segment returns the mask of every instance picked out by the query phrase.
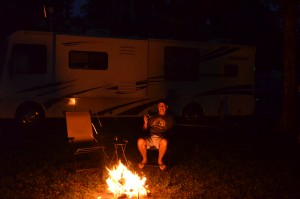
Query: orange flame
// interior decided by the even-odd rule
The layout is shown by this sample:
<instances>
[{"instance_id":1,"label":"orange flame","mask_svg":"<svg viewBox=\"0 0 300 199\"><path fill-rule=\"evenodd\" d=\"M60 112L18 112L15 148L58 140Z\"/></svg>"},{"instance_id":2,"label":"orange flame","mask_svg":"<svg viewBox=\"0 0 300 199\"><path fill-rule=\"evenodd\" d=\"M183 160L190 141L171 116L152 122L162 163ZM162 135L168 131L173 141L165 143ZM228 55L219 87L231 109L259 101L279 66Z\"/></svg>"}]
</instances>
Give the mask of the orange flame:
<instances>
[{"instance_id":1,"label":"orange flame","mask_svg":"<svg viewBox=\"0 0 300 199\"><path fill-rule=\"evenodd\" d=\"M115 167L111 170L107 168L109 172L109 176L106 181L107 184L109 188L107 189L110 191L117 197L125 194L128 198L143 196L147 195L147 189L146 191L147 184L145 187L146 178L144 177L140 177L136 174L134 174L129 170L119 161L119 165L117 166L113 166Z\"/></svg>"}]
</instances>

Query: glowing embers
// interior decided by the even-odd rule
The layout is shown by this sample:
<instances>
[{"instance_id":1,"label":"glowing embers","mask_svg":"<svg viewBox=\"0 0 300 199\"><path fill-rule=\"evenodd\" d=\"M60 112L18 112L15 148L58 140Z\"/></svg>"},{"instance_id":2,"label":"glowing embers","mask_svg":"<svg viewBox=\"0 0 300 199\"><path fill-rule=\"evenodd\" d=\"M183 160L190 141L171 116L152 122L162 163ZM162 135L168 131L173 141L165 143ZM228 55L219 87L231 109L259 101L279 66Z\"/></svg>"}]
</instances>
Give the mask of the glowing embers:
<instances>
[{"instance_id":1,"label":"glowing embers","mask_svg":"<svg viewBox=\"0 0 300 199\"><path fill-rule=\"evenodd\" d=\"M106 182L108 186L108 190L112 192L116 197L125 196L129 198L135 197L146 196L147 194L147 185L145 185L146 179L145 177L140 177L136 174L134 174L129 170L119 161L119 165L115 166L114 166L112 170L108 169L109 173L109 177L107 178Z\"/></svg>"}]
</instances>

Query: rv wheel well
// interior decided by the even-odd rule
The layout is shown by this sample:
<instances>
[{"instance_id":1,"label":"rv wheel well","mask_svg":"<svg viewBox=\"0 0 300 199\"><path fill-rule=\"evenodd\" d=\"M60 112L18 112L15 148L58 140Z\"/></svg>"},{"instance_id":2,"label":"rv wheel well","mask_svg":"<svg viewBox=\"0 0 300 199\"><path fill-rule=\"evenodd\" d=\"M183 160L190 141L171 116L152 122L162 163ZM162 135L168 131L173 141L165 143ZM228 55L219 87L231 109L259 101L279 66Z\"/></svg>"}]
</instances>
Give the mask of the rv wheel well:
<instances>
[{"instance_id":1,"label":"rv wheel well","mask_svg":"<svg viewBox=\"0 0 300 199\"><path fill-rule=\"evenodd\" d=\"M15 117L18 124L19 125L23 127L33 127L39 125L41 122L45 117L45 113L43 108L42 107L42 106L35 102L30 102L32 101L28 102L25 102L19 105L17 109L16 110Z\"/></svg>"},{"instance_id":2,"label":"rv wheel well","mask_svg":"<svg viewBox=\"0 0 300 199\"><path fill-rule=\"evenodd\" d=\"M195 122L200 121L203 116L203 110L200 104L193 102L188 104L183 108L181 116L185 119L184 120L192 122Z\"/></svg>"}]
</instances>

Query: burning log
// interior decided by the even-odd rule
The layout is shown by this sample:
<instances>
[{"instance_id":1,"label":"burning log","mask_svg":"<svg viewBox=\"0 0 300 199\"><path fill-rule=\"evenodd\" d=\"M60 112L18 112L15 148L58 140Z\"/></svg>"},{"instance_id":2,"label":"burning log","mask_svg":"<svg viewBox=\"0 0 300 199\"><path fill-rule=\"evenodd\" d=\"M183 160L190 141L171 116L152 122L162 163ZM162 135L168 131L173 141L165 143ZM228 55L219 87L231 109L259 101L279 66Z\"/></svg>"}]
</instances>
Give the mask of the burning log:
<instances>
[{"instance_id":1,"label":"burning log","mask_svg":"<svg viewBox=\"0 0 300 199\"><path fill-rule=\"evenodd\" d=\"M146 177L140 177L136 174L133 173L128 169L119 161L119 165L116 166L111 170L107 168L109 172L109 176L106 181L106 182L108 186L108 190L114 194L117 198L130 198L135 197L146 196L149 191L147 191L147 185L145 185L146 179Z\"/></svg>"}]
</instances>

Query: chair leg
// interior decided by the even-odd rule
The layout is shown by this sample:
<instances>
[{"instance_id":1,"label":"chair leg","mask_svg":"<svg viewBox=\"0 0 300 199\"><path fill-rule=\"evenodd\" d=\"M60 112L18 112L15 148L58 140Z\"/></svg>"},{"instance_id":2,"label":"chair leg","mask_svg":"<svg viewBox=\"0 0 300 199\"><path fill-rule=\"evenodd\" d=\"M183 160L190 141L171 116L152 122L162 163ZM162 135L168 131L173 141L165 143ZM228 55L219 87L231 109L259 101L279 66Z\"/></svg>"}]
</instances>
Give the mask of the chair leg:
<instances>
[{"instance_id":1,"label":"chair leg","mask_svg":"<svg viewBox=\"0 0 300 199\"><path fill-rule=\"evenodd\" d=\"M110 158L109 157L106 153L104 148L102 148L103 154L104 154L106 159Z\"/></svg>"},{"instance_id":2,"label":"chair leg","mask_svg":"<svg viewBox=\"0 0 300 199\"><path fill-rule=\"evenodd\" d=\"M77 154L73 153L74 163L74 167L75 173L77 170L77 164L76 159L76 155Z\"/></svg>"}]
</instances>

